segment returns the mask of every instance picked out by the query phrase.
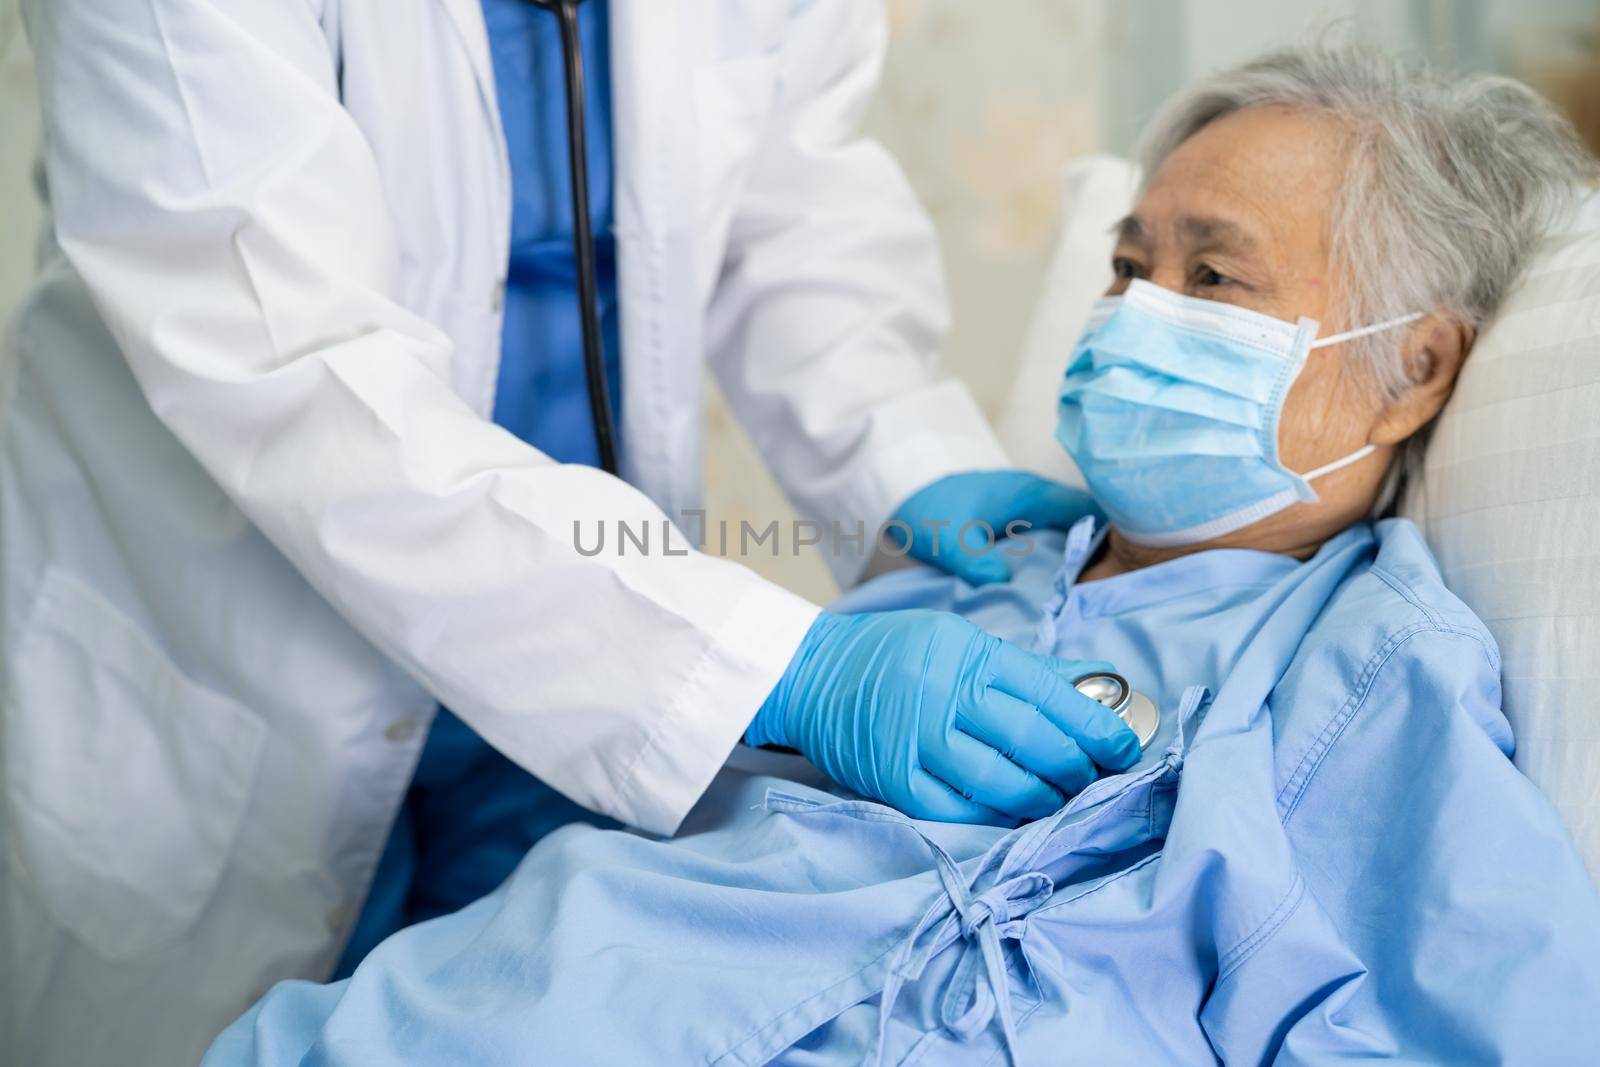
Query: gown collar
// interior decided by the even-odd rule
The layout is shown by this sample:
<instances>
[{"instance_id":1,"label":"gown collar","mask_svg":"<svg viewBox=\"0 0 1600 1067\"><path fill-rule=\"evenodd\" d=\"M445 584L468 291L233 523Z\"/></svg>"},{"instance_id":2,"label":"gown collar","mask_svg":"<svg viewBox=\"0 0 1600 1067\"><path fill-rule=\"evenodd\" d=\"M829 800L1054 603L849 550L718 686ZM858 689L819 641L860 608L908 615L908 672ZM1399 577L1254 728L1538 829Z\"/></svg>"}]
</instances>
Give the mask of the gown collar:
<instances>
[{"instance_id":1,"label":"gown collar","mask_svg":"<svg viewBox=\"0 0 1600 1067\"><path fill-rule=\"evenodd\" d=\"M1207 588L1269 585L1301 566L1303 562L1283 554L1247 549L1214 549L1182 556L1103 579L1079 582L1077 577L1102 544L1108 528L1089 515L1074 525L1068 535L1065 554L1055 580L1055 610L1064 605L1070 594L1084 615L1111 615L1190 595ZM1321 551L1340 543L1365 524L1359 523L1330 540Z\"/></svg>"}]
</instances>

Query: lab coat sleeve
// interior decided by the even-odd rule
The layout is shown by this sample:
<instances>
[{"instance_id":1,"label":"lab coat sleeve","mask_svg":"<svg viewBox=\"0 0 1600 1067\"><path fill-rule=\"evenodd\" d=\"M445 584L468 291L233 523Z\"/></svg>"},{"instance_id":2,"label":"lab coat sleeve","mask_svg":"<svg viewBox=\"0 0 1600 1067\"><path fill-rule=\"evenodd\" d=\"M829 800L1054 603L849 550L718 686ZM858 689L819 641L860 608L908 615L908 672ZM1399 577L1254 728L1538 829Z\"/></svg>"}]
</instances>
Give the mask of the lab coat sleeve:
<instances>
[{"instance_id":1,"label":"lab coat sleeve","mask_svg":"<svg viewBox=\"0 0 1600 1067\"><path fill-rule=\"evenodd\" d=\"M939 373L937 356L948 322L938 246L929 221L892 157L857 130L881 68L887 33L880 3L864 0L821 0L795 7L782 45L779 98L746 180L731 228L725 266L711 304L708 339L714 372L741 422L798 509L815 519L865 525L865 551L833 553L828 558L838 580L850 585L860 573L876 530L911 493L945 474L1011 465L966 386Z\"/></svg>"},{"instance_id":2,"label":"lab coat sleeve","mask_svg":"<svg viewBox=\"0 0 1600 1067\"><path fill-rule=\"evenodd\" d=\"M473 412L450 388L451 345L439 331L396 303L397 247L371 150L338 98L336 68L313 6L303 0L26 0L25 13L37 57L55 232L157 414L247 516L357 629L508 755L581 804L652 831L671 832L703 790L786 665L817 609L736 566L695 553L663 555L665 517L638 491L597 471L556 464ZM591 541L601 521L651 527L651 555L576 552L575 520L584 517Z\"/></svg>"}]
</instances>

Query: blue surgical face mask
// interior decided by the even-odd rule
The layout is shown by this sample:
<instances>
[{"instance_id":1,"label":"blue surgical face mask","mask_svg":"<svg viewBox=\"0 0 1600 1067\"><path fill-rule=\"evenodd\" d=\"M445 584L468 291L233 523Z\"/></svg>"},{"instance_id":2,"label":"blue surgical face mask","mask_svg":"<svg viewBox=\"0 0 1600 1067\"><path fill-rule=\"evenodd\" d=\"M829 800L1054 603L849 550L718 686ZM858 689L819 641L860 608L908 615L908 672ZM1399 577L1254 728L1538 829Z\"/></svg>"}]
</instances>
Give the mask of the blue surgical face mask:
<instances>
[{"instance_id":1,"label":"blue surgical face mask","mask_svg":"<svg viewBox=\"0 0 1600 1067\"><path fill-rule=\"evenodd\" d=\"M1286 469L1278 458L1277 434L1284 401L1310 350L1413 322L1421 313L1317 340L1319 323L1306 317L1293 324L1242 307L1185 296L1136 279L1123 296L1100 299L1068 365L1061 395L1057 437L1079 467L1093 496L1125 537L1138 544L1159 547L1199 543L1234 532L1294 504L1318 499L1309 481L1371 455L1373 444L1303 475Z\"/></svg>"}]
</instances>

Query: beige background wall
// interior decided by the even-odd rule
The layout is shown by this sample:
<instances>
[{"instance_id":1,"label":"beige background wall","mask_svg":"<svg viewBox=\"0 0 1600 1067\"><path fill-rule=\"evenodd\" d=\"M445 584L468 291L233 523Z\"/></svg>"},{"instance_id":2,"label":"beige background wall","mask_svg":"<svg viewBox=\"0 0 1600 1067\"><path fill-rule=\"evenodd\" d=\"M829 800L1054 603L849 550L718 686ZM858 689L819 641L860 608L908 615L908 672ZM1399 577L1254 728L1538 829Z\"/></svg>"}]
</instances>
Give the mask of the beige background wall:
<instances>
[{"instance_id":1,"label":"beige background wall","mask_svg":"<svg viewBox=\"0 0 1600 1067\"><path fill-rule=\"evenodd\" d=\"M34 101L33 70L15 7L16 0L0 0L0 318L6 317L31 272L31 250L39 222L39 209L29 181L38 121Z\"/></svg>"}]
</instances>

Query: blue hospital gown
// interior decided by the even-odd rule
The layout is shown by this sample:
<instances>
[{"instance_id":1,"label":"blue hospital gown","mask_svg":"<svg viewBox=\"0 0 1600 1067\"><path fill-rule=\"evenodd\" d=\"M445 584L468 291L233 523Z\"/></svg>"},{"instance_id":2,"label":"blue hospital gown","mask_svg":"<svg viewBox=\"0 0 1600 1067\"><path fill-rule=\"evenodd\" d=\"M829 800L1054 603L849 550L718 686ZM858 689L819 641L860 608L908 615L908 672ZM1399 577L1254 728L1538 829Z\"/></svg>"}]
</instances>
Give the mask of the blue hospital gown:
<instances>
[{"instance_id":1,"label":"blue hospital gown","mask_svg":"<svg viewBox=\"0 0 1600 1067\"><path fill-rule=\"evenodd\" d=\"M1498 651L1480 622L1445 588L1416 528L1401 520L1351 527L1307 562L1243 550L1209 551L1100 581L1074 583L1097 540L1088 519L1067 536L1038 534L1010 584L976 590L926 569L889 575L846 597L842 610L928 607L955 610L999 634L1066 657L1109 659L1160 706L1163 723L1138 766L1096 782L1052 817L1014 829L923 823L830 789L797 758L738 751L672 842L576 825L559 830L532 849L508 883L471 907L391 936L342 984L281 983L218 1040L206 1064L855 1064L881 1047L882 1063L973 1064L1018 1063L1320 1063L1374 1059L1418 1063L1591 1064L1600 1045L1600 904L1553 810L1507 759L1512 737L1499 708Z\"/></svg>"}]
</instances>

